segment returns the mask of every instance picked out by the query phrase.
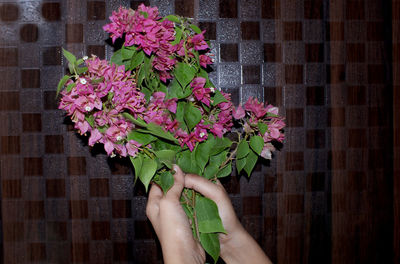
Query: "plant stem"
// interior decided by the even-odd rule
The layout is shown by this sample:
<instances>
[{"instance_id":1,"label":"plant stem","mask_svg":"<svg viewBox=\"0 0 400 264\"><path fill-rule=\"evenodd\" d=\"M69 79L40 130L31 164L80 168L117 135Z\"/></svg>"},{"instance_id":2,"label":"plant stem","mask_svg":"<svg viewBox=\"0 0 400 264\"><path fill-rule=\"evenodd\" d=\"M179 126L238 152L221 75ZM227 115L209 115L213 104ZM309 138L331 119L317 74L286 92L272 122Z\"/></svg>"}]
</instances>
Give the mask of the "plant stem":
<instances>
[{"instance_id":1,"label":"plant stem","mask_svg":"<svg viewBox=\"0 0 400 264\"><path fill-rule=\"evenodd\" d=\"M196 203L195 198L195 194L196 196L195 190L192 190L192 202L193 214L195 229L197 237L197 238L200 242L200 236L198 224L197 216L195 208Z\"/></svg>"}]
</instances>

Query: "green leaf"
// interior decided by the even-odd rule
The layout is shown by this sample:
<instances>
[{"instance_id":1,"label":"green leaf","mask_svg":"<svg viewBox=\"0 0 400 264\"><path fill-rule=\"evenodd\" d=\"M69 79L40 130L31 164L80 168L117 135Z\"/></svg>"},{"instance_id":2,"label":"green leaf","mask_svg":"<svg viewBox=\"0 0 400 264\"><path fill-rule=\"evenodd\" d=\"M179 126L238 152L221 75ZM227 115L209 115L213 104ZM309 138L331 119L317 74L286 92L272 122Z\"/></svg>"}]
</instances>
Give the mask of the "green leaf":
<instances>
[{"instance_id":1,"label":"green leaf","mask_svg":"<svg viewBox=\"0 0 400 264\"><path fill-rule=\"evenodd\" d=\"M259 155L260 155L262 150L264 146L264 141L262 137L260 136L252 136L250 140L250 147Z\"/></svg>"},{"instance_id":2,"label":"green leaf","mask_svg":"<svg viewBox=\"0 0 400 264\"><path fill-rule=\"evenodd\" d=\"M79 73L79 75L87 71L88 71L88 67L79 67L76 69L77 73L78 75Z\"/></svg>"},{"instance_id":3,"label":"green leaf","mask_svg":"<svg viewBox=\"0 0 400 264\"><path fill-rule=\"evenodd\" d=\"M74 64L76 61L77 60L75 55L74 55L68 51L63 48L62 49L63 55L64 55L69 62L69 63Z\"/></svg>"},{"instance_id":4,"label":"green leaf","mask_svg":"<svg viewBox=\"0 0 400 264\"><path fill-rule=\"evenodd\" d=\"M143 160L139 175L139 179L141 180L145 187L147 193L148 187L148 186L156 171L157 167L157 162L154 160L147 157L146 156Z\"/></svg>"},{"instance_id":5,"label":"green leaf","mask_svg":"<svg viewBox=\"0 0 400 264\"><path fill-rule=\"evenodd\" d=\"M217 178L221 178L223 177L230 176L232 172L232 162L229 162L228 164L223 167L223 168L219 170L217 174Z\"/></svg>"},{"instance_id":6,"label":"green leaf","mask_svg":"<svg viewBox=\"0 0 400 264\"><path fill-rule=\"evenodd\" d=\"M248 176L250 176L252 171L254 167L257 162L258 158L258 156L254 151L250 151L248 155L245 159L246 159L246 165L244 166L244 170L245 170Z\"/></svg>"},{"instance_id":7,"label":"green leaf","mask_svg":"<svg viewBox=\"0 0 400 264\"><path fill-rule=\"evenodd\" d=\"M213 98L212 99L212 105L215 106L222 102L227 102L226 98L224 97L220 91L215 88L213 89L215 89L215 93Z\"/></svg>"},{"instance_id":8,"label":"green leaf","mask_svg":"<svg viewBox=\"0 0 400 264\"><path fill-rule=\"evenodd\" d=\"M166 194L169 189L173 186L174 182L174 178L171 172L170 171L166 171L162 173L161 173L159 178L159 182L160 186L165 194Z\"/></svg>"},{"instance_id":9,"label":"green leaf","mask_svg":"<svg viewBox=\"0 0 400 264\"><path fill-rule=\"evenodd\" d=\"M92 84L96 84L100 83L104 80L104 76L101 77L97 79L92 79L91 82Z\"/></svg>"},{"instance_id":10,"label":"green leaf","mask_svg":"<svg viewBox=\"0 0 400 264\"><path fill-rule=\"evenodd\" d=\"M163 20L167 19L168 20L176 23L180 23L181 22L179 18L177 16L173 15L169 15L165 17L161 20Z\"/></svg>"},{"instance_id":11,"label":"green leaf","mask_svg":"<svg viewBox=\"0 0 400 264\"><path fill-rule=\"evenodd\" d=\"M70 76L68 75L64 75L61 80L60 80L58 84L57 89L56 98L66 83L70 78Z\"/></svg>"},{"instance_id":12,"label":"green leaf","mask_svg":"<svg viewBox=\"0 0 400 264\"><path fill-rule=\"evenodd\" d=\"M139 132L135 130L134 130L130 132L127 137L128 140L134 140L139 143L143 145L146 145L156 140L158 138L150 134L142 133Z\"/></svg>"},{"instance_id":13,"label":"green leaf","mask_svg":"<svg viewBox=\"0 0 400 264\"><path fill-rule=\"evenodd\" d=\"M200 28L193 24L190 24L191 29L196 33L199 34L203 33L202 32Z\"/></svg>"},{"instance_id":14,"label":"green leaf","mask_svg":"<svg viewBox=\"0 0 400 264\"><path fill-rule=\"evenodd\" d=\"M210 155L214 155L218 154L224 150L228 148L232 145L232 141L230 140L226 137L218 138L218 136L215 140L214 145L211 151L210 150Z\"/></svg>"},{"instance_id":15,"label":"green leaf","mask_svg":"<svg viewBox=\"0 0 400 264\"><path fill-rule=\"evenodd\" d=\"M120 49L113 53L113 54L111 58L111 63L118 64L116 65L121 65L123 64L122 49Z\"/></svg>"},{"instance_id":16,"label":"green leaf","mask_svg":"<svg viewBox=\"0 0 400 264\"><path fill-rule=\"evenodd\" d=\"M198 195L196 195L195 211L197 216L199 232L204 233L214 233L219 232L226 233L226 232L223 226L222 221L220 217L218 212L218 208L214 201L205 197Z\"/></svg>"},{"instance_id":17,"label":"green leaf","mask_svg":"<svg viewBox=\"0 0 400 264\"><path fill-rule=\"evenodd\" d=\"M202 173L203 172L206 165L209 160L210 156L210 152L212 147L214 144L214 137L210 135L206 141L199 143L199 145L197 146L195 155L197 163L201 169Z\"/></svg>"},{"instance_id":18,"label":"green leaf","mask_svg":"<svg viewBox=\"0 0 400 264\"><path fill-rule=\"evenodd\" d=\"M177 154L176 159L177 157L177 163L180 168L187 173L190 173L199 175L201 174L201 170L199 166L197 164L195 159L194 152L190 152L190 150L186 150Z\"/></svg>"},{"instance_id":19,"label":"green leaf","mask_svg":"<svg viewBox=\"0 0 400 264\"><path fill-rule=\"evenodd\" d=\"M199 123L202 117L201 111L196 107L193 105L189 103L187 103L185 107L184 116L185 123L186 123L190 131Z\"/></svg>"},{"instance_id":20,"label":"green leaf","mask_svg":"<svg viewBox=\"0 0 400 264\"><path fill-rule=\"evenodd\" d=\"M122 50L122 51L121 55L123 60L130 60L134 54L135 52L135 50L129 49L127 49L123 47L121 50Z\"/></svg>"},{"instance_id":21,"label":"green leaf","mask_svg":"<svg viewBox=\"0 0 400 264\"><path fill-rule=\"evenodd\" d=\"M142 49L141 51L137 53L132 57L129 69L134 69L140 65L142 63L143 63L145 55L144 54L143 50Z\"/></svg>"},{"instance_id":22,"label":"green leaf","mask_svg":"<svg viewBox=\"0 0 400 264\"><path fill-rule=\"evenodd\" d=\"M169 168L172 168L173 163L175 162L175 157L176 153L174 150L170 150L166 149L165 150L155 151L155 154L157 158Z\"/></svg>"},{"instance_id":23,"label":"green leaf","mask_svg":"<svg viewBox=\"0 0 400 264\"><path fill-rule=\"evenodd\" d=\"M71 83L66 87L66 91L69 92L75 87L76 87L76 83Z\"/></svg>"},{"instance_id":24,"label":"green leaf","mask_svg":"<svg viewBox=\"0 0 400 264\"><path fill-rule=\"evenodd\" d=\"M130 114L125 112L122 114L125 119L127 119L136 125L143 127L147 127L147 123L144 121L140 119L136 119Z\"/></svg>"},{"instance_id":25,"label":"green leaf","mask_svg":"<svg viewBox=\"0 0 400 264\"><path fill-rule=\"evenodd\" d=\"M268 129L268 125L260 121L259 123L258 121L258 128L260 132L261 136L262 134L263 136Z\"/></svg>"},{"instance_id":26,"label":"green leaf","mask_svg":"<svg viewBox=\"0 0 400 264\"><path fill-rule=\"evenodd\" d=\"M203 177L205 177L207 179L211 179L215 176L216 176L217 173L219 169L219 164L215 164L211 163L205 168Z\"/></svg>"},{"instance_id":27,"label":"green leaf","mask_svg":"<svg viewBox=\"0 0 400 264\"><path fill-rule=\"evenodd\" d=\"M245 166L246 164L246 159L244 158L240 159L237 159L236 162L236 167L239 174Z\"/></svg>"},{"instance_id":28,"label":"green leaf","mask_svg":"<svg viewBox=\"0 0 400 264\"><path fill-rule=\"evenodd\" d=\"M76 61L75 64L77 66L78 66L84 63L84 60L82 59L80 59Z\"/></svg>"},{"instance_id":29,"label":"green leaf","mask_svg":"<svg viewBox=\"0 0 400 264\"><path fill-rule=\"evenodd\" d=\"M179 101L177 104L177 110L175 116L176 120L180 123L182 124L184 123L184 119L185 107L187 103L183 101Z\"/></svg>"},{"instance_id":30,"label":"green leaf","mask_svg":"<svg viewBox=\"0 0 400 264\"><path fill-rule=\"evenodd\" d=\"M94 127L95 123L95 119L93 115L88 115L90 116L85 116L85 120L89 123L91 127Z\"/></svg>"},{"instance_id":31,"label":"green leaf","mask_svg":"<svg viewBox=\"0 0 400 264\"><path fill-rule=\"evenodd\" d=\"M210 163L213 164L217 164L219 166L225 161L227 157L228 151L224 151L220 153L212 156L210 158Z\"/></svg>"},{"instance_id":32,"label":"green leaf","mask_svg":"<svg viewBox=\"0 0 400 264\"><path fill-rule=\"evenodd\" d=\"M174 75L183 88L184 88L191 82L195 75L196 71L194 68L189 65L185 63L179 62L181 63L178 63L174 71Z\"/></svg>"},{"instance_id":33,"label":"green leaf","mask_svg":"<svg viewBox=\"0 0 400 264\"><path fill-rule=\"evenodd\" d=\"M179 143L177 139L169 132L166 131L162 129L162 127L153 123L148 123L146 129L147 127L147 130L143 129L138 129L139 132L148 133L155 135L155 136L169 140L177 144Z\"/></svg>"},{"instance_id":34,"label":"green leaf","mask_svg":"<svg viewBox=\"0 0 400 264\"><path fill-rule=\"evenodd\" d=\"M249 146L247 141L243 139L244 140L241 140L238 146L237 153L236 155L237 159L241 159L247 156L249 152Z\"/></svg>"},{"instance_id":35,"label":"green leaf","mask_svg":"<svg viewBox=\"0 0 400 264\"><path fill-rule=\"evenodd\" d=\"M142 155L138 155L135 157L129 157L132 164L133 164L135 172L135 183L138 178L142 167L143 159Z\"/></svg>"},{"instance_id":36,"label":"green leaf","mask_svg":"<svg viewBox=\"0 0 400 264\"><path fill-rule=\"evenodd\" d=\"M218 235L217 233L200 233L200 242L202 246L209 255L213 258L214 262L215 263L216 263L219 257L220 253L220 247Z\"/></svg>"},{"instance_id":37,"label":"green leaf","mask_svg":"<svg viewBox=\"0 0 400 264\"><path fill-rule=\"evenodd\" d=\"M181 41L182 35L182 31L179 27L175 27L175 32L176 32L174 41L170 43L172 44L170 45L176 45Z\"/></svg>"},{"instance_id":38,"label":"green leaf","mask_svg":"<svg viewBox=\"0 0 400 264\"><path fill-rule=\"evenodd\" d=\"M174 144L169 141L162 139L158 138L157 140L151 143L152 146L155 151L159 150L163 150L168 149L173 150L176 152L180 151L182 148L178 145Z\"/></svg>"}]
</instances>

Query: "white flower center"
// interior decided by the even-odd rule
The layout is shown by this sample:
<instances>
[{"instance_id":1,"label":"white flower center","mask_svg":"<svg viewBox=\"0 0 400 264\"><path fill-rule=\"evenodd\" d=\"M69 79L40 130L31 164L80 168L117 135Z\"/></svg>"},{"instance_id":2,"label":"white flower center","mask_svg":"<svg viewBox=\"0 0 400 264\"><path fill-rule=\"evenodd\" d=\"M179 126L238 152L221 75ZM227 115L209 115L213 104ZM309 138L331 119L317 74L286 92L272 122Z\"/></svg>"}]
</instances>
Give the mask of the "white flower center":
<instances>
[{"instance_id":1,"label":"white flower center","mask_svg":"<svg viewBox=\"0 0 400 264\"><path fill-rule=\"evenodd\" d=\"M81 78L80 81L80 83L84 85L85 84L87 83L86 79Z\"/></svg>"},{"instance_id":2,"label":"white flower center","mask_svg":"<svg viewBox=\"0 0 400 264\"><path fill-rule=\"evenodd\" d=\"M120 136L118 136L116 137L117 141L119 141L123 138Z\"/></svg>"},{"instance_id":3,"label":"white flower center","mask_svg":"<svg viewBox=\"0 0 400 264\"><path fill-rule=\"evenodd\" d=\"M88 59L88 56L85 56L82 58L84 61Z\"/></svg>"},{"instance_id":4,"label":"white flower center","mask_svg":"<svg viewBox=\"0 0 400 264\"><path fill-rule=\"evenodd\" d=\"M91 107L90 106L86 106L85 109L87 111L91 111Z\"/></svg>"},{"instance_id":5,"label":"white flower center","mask_svg":"<svg viewBox=\"0 0 400 264\"><path fill-rule=\"evenodd\" d=\"M215 88L214 87L210 87L210 90L213 94L215 92Z\"/></svg>"},{"instance_id":6,"label":"white flower center","mask_svg":"<svg viewBox=\"0 0 400 264\"><path fill-rule=\"evenodd\" d=\"M206 133L202 132L199 134L201 138L202 137L206 135L204 134Z\"/></svg>"}]
</instances>

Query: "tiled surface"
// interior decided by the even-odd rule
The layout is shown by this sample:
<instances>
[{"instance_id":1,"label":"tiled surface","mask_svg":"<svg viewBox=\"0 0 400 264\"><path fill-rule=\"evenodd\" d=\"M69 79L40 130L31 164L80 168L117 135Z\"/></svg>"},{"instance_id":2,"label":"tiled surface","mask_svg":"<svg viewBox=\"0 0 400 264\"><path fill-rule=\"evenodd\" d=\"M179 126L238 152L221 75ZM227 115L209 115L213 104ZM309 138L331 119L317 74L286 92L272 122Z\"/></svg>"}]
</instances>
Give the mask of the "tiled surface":
<instances>
[{"instance_id":1,"label":"tiled surface","mask_svg":"<svg viewBox=\"0 0 400 264\"><path fill-rule=\"evenodd\" d=\"M399 43L398 24L400 5L397 0L390 1L266 0L152 0L148 1L124 0L92 0L12 1L0 0L0 119L1 186L2 208L1 228L4 263L161 263L161 250L145 214L146 194L140 186L133 186L133 178L128 163L121 160L109 160L98 148L89 149L85 140L75 134L57 107L55 96L56 85L67 65L61 54L62 46L81 56L95 54L102 58L110 58L113 49L104 40L108 37L101 30L111 12L121 4L135 8L142 2L158 6L163 15L174 13L186 16L195 16L201 28L207 30L206 37L211 40L215 62L212 78L218 88L230 92L235 103L243 102L250 96L275 104L286 118L286 142L271 162L260 163L250 179L234 176L223 180L242 223L263 247L274 263L397 263L391 259L394 240L396 249L400 249L400 239L392 238L392 226L400 221L393 220L393 200L392 143L398 144L398 138L394 143L391 118L393 89L390 72L398 70L399 44L390 49L390 42ZM393 36L390 31L390 10L393 10ZM393 74L393 82L399 86L398 75Z\"/></svg>"}]
</instances>

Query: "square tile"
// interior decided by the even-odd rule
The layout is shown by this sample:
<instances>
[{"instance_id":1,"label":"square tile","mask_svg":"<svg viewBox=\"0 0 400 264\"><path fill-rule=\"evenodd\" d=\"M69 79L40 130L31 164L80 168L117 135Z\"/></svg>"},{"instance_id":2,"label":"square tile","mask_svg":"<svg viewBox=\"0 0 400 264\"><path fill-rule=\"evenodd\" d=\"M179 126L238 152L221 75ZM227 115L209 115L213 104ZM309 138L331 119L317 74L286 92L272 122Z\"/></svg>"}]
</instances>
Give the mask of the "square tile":
<instances>
[{"instance_id":1,"label":"square tile","mask_svg":"<svg viewBox=\"0 0 400 264\"><path fill-rule=\"evenodd\" d=\"M284 40L287 41L301 41L302 39L302 22L301 22L295 21L297 22L284 22L283 24L284 36Z\"/></svg>"},{"instance_id":2,"label":"square tile","mask_svg":"<svg viewBox=\"0 0 400 264\"><path fill-rule=\"evenodd\" d=\"M280 0L262 0L262 4L261 8L262 16L263 19L280 19L281 15L281 4Z\"/></svg>"},{"instance_id":3,"label":"square tile","mask_svg":"<svg viewBox=\"0 0 400 264\"><path fill-rule=\"evenodd\" d=\"M22 124L23 132L38 132L42 131L42 121L41 114L39 113L25 113L27 114L22 114Z\"/></svg>"},{"instance_id":4,"label":"square tile","mask_svg":"<svg viewBox=\"0 0 400 264\"><path fill-rule=\"evenodd\" d=\"M237 0L220 0L219 3L219 17L222 18L237 18L238 14Z\"/></svg>"},{"instance_id":5,"label":"square tile","mask_svg":"<svg viewBox=\"0 0 400 264\"><path fill-rule=\"evenodd\" d=\"M50 198L56 198L65 197L66 193L66 189L64 188L66 187L64 179L46 179L46 197Z\"/></svg>"},{"instance_id":6,"label":"square tile","mask_svg":"<svg viewBox=\"0 0 400 264\"><path fill-rule=\"evenodd\" d=\"M23 164L24 170L24 175L27 176L42 176L43 174L43 159L38 157L30 157L28 158L24 158L24 166Z\"/></svg>"},{"instance_id":7,"label":"square tile","mask_svg":"<svg viewBox=\"0 0 400 264\"><path fill-rule=\"evenodd\" d=\"M66 34L65 39L66 37L66 43L82 43L83 41L83 24L66 24Z\"/></svg>"},{"instance_id":8,"label":"square tile","mask_svg":"<svg viewBox=\"0 0 400 264\"><path fill-rule=\"evenodd\" d=\"M264 43L264 62L282 62L282 48L280 44L274 43Z\"/></svg>"},{"instance_id":9,"label":"square tile","mask_svg":"<svg viewBox=\"0 0 400 264\"><path fill-rule=\"evenodd\" d=\"M106 3L103 1L88 1L87 4L87 19L90 20L104 20L105 18L106 7Z\"/></svg>"},{"instance_id":10,"label":"square tile","mask_svg":"<svg viewBox=\"0 0 400 264\"><path fill-rule=\"evenodd\" d=\"M260 38L260 27L259 22L255 22L249 21L247 22L241 22L241 36L243 40L259 40Z\"/></svg>"},{"instance_id":11,"label":"square tile","mask_svg":"<svg viewBox=\"0 0 400 264\"><path fill-rule=\"evenodd\" d=\"M10 111L19 110L20 108L20 93L18 92L0 92L0 111Z\"/></svg>"},{"instance_id":12,"label":"square tile","mask_svg":"<svg viewBox=\"0 0 400 264\"><path fill-rule=\"evenodd\" d=\"M21 88L40 88L40 69L22 69L21 72Z\"/></svg>"},{"instance_id":13,"label":"square tile","mask_svg":"<svg viewBox=\"0 0 400 264\"><path fill-rule=\"evenodd\" d=\"M109 195L109 180L106 178L99 179L95 178L96 179L91 179L89 180L90 188L90 196L93 197L108 197Z\"/></svg>"}]
</instances>

